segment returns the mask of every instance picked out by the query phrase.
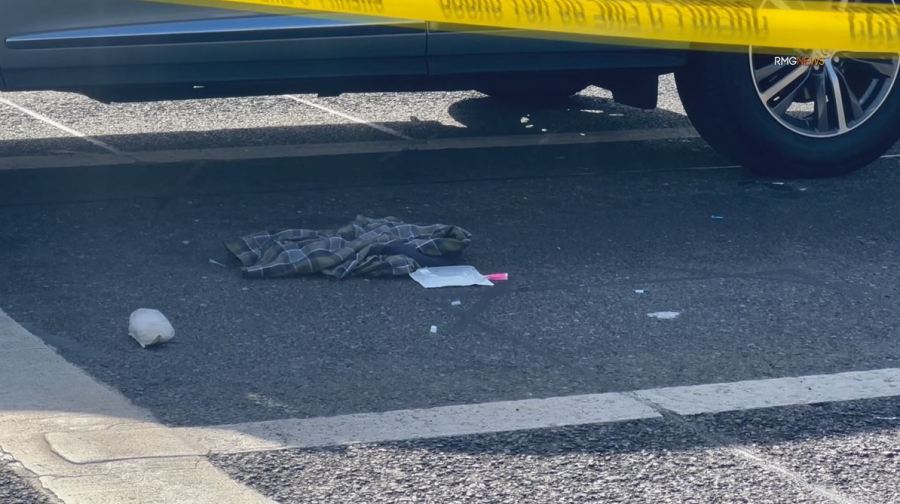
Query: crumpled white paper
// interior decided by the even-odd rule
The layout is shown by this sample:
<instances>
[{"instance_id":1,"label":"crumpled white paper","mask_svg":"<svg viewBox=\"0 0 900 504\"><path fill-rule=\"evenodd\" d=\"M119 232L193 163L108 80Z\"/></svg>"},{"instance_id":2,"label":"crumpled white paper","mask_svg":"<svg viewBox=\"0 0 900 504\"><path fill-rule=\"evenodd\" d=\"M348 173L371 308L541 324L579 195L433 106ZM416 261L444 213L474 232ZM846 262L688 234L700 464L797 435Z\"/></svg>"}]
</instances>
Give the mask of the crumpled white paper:
<instances>
[{"instance_id":1,"label":"crumpled white paper","mask_svg":"<svg viewBox=\"0 0 900 504\"><path fill-rule=\"evenodd\" d=\"M148 346L164 343L169 341L174 337L175 333L174 328L167 318L159 310L142 308L136 310L130 315L129 322L129 333L144 349Z\"/></svg>"},{"instance_id":2,"label":"crumpled white paper","mask_svg":"<svg viewBox=\"0 0 900 504\"><path fill-rule=\"evenodd\" d=\"M413 279L425 288L456 287L477 285L488 286L493 286L494 284L472 266L445 266L441 267L421 268L410 274Z\"/></svg>"}]
</instances>

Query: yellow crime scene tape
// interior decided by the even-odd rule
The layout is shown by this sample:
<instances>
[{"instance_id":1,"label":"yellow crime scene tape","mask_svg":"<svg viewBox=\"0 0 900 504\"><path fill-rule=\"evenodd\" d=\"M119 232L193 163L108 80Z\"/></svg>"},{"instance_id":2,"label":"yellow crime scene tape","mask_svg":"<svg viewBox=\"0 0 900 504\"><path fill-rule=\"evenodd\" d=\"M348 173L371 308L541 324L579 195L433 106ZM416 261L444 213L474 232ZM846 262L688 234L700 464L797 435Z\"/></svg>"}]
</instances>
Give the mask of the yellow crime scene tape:
<instances>
[{"instance_id":1,"label":"yellow crime scene tape","mask_svg":"<svg viewBox=\"0 0 900 504\"><path fill-rule=\"evenodd\" d=\"M160 0L169 3L188 3L267 11L297 11L421 21L592 37L612 38L625 43L651 44L661 46L679 44L707 48L719 48L752 46L775 49L844 51L879 54L900 52L900 11L892 4L833 2L788 2L781 0L567 0L199 0Z\"/></svg>"}]
</instances>

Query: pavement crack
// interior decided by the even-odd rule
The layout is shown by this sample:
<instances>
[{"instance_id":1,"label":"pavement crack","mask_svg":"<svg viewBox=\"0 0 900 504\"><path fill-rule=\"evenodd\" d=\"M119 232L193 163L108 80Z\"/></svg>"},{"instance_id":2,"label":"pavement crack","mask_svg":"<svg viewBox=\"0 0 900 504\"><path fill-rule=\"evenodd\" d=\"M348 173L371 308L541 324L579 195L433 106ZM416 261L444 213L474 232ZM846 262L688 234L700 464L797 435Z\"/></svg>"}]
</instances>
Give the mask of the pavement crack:
<instances>
[{"instance_id":1,"label":"pavement crack","mask_svg":"<svg viewBox=\"0 0 900 504\"><path fill-rule=\"evenodd\" d=\"M735 457L746 460L770 473L778 475L792 485L837 504L863 504L863 503L834 489L813 483L801 475L753 450L747 447L739 439L715 433L691 421L686 417L666 408L636 392L624 392L623 394L649 407L662 416L665 421L688 431L714 447L720 447Z\"/></svg>"},{"instance_id":2,"label":"pavement crack","mask_svg":"<svg viewBox=\"0 0 900 504\"><path fill-rule=\"evenodd\" d=\"M50 504L65 504L52 490L45 486L40 476L26 467L0 445L0 462L6 462L6 467L45 497Z\"/></svg>"},{"instance_id":3,"label":"pavement crack","mask_svg":"<svg viewBox=\"0 0 900 504\"><path fill-rule=\"evenodd\" d=\"M196 453L179 454L151 455L120 457L92 460L85 462L74 461L63 456L51 449L55 455L59 457L67 463L76 466L88 467L89 466L100 466L106 464L111 464L123 462L131 462L149 460L184 459L198 459L198 462L202 462L211 451L204 454Z\"/></svg>"}]
</instances>

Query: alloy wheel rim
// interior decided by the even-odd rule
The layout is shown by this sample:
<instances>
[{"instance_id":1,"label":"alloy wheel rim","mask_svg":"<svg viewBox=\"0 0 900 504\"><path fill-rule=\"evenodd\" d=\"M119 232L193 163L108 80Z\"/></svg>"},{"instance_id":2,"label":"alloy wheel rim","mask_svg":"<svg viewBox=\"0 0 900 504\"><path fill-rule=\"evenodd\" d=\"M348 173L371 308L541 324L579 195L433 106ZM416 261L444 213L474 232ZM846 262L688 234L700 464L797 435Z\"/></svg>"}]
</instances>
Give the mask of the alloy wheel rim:
<instances>
[{"instance_id":1,"label":"alloy wheel rim","mask_svg":"<svg viewBox=\"0 0 900 504\"><path fill-rule=\"evenodd\" d=\"M787 56L758 52L749 47L750 73L758 96L766 109L781 125L795 133L812 137L833 137L846 134L868 121L883 105L895 83L900 69L900 55L893 54L875 57L847 52L834 52L818 50L798 50Z\"/></svg>"}]
</instances>

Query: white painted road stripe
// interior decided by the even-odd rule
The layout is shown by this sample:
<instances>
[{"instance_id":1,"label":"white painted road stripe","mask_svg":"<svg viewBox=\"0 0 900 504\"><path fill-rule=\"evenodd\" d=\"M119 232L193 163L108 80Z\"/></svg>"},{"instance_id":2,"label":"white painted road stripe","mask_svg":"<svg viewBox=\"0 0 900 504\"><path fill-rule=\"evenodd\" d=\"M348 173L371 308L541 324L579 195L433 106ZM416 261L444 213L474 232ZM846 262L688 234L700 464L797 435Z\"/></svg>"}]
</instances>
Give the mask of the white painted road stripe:
<instances>
[{"instance_id":1,"label":"white painted road stripe","mask_svg":"<svg viewBox=\"0 0 900 504\"><path fill-rule=\"evenodd\" d=\"M66 133L72 136L80 138L96 146L115 154L121 154L120 150L104 142L62 124L48 117L13 102L4 98L0 98L0 103L4 104L17 110L33 118L45 123Z\"/></svg>"},{"instance_id":2,"label":"white painted road stripe","mask_svg":"<svg viewBox=\"0 0 900 504\"><path fill-rule=\"evenodd\" d=\"M49 432L84 431L136 427L160 427L147 412L133 405L119 393L95 381L83 371L67 362L41 341L0 311L0 419L0 455L7 454L38 479L42 486L66 504L119 504L128 502L146 504L262 504L271 502L217 470L204 456L118 461L84 466L71 463L52 451L44 436ZM163 427L156 432L161 438L150 443L179 442ZM139 443L143 440L132 437L129 442Z\"/></svg>"},{"instance_id":3,"label":"white painted road stripe","mask_svg":"<svg viewBox=\"0 0 900 504\"><path fill-rule=\"evenodd\" d=\"M329 113L348 120L364 125L381 132L406 140L414 140L413 138L391 128L359 118L344 113L321 105L294 95L283 95L284 97Z\"/></svg>"},{"instance_id":4,"label":"white painted road stripe","mask_svg":"<svg viewBox=\"0 0 900 504\"><path fill-rule=\"evenodd\" d=\"M893 396L900 396L900 368L889 368L878 370L748 381L703 385L662 388L638 391L634 395L680 415L692 415L827 402L835 402Z\"/></svg>"},{"instance_id":5,"label":"white painted road stripe","mask_svg":"<svg viewBox=\"0 0 900 504\"><path fill-rule=\"evenodd\" d=\"M159 164L198 161L233 161L387 153L409 151L425 151L565 145L579 145L697 138L698 134L691 128L662 128L620 130L585 133L559 133L447 138L420 140L373 141L240 147L224 147L131 152L118 155L85 153L45 156L21 156L0 158L0 171L73 167L106 166L140 163Z\"/></svg>"},{"instance_id":6,"label":"white painted road stripe","mask_svg":"<svg viewBox=\"0 0 900 504\"><path fill-rule=\"evenodd\" d=\"M139 425L114 431L93 431L50 433L46 439L55 452L72 462L89 463L147 457L195 456L211 453L231 453L405 440L613 422L661 417L646 403L683 415L691 415L840 401L900 396L900 367L878 370L746 381L716 384L648 389L622 393L609 393L486 403L303 419L293 419L193 428L148 428ZM138 444L133 439L145 440Z\"/></svg>"},{"instance_id":7,"label":"white painted road stripe","mask_svg":"<svg viewBox=\"0 0 900 504\"><path fill-rule=\"evenodd\" d=\"M73 462L81 463L151 456L186 456L210 453L225 453L401 440L544 428L558 426L604 423L660 417L652 408L622 394L612 393L497 402L373 413L354 414L331 417L269 421L211 427L173 429L186 443L157 443L154 447L129 445L128 440L136 435L149 439L155 437L156 429L139 428L135 430L108 432L88 432L48 434L47 439L56 452ZM192 446L195 451L182 451Z\"/></svg>"}]
</instances>

